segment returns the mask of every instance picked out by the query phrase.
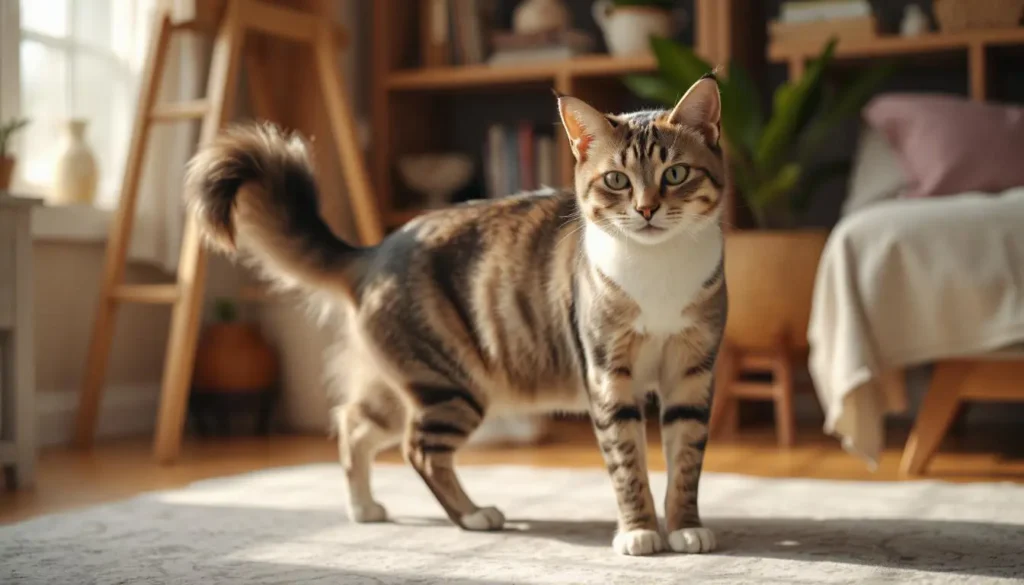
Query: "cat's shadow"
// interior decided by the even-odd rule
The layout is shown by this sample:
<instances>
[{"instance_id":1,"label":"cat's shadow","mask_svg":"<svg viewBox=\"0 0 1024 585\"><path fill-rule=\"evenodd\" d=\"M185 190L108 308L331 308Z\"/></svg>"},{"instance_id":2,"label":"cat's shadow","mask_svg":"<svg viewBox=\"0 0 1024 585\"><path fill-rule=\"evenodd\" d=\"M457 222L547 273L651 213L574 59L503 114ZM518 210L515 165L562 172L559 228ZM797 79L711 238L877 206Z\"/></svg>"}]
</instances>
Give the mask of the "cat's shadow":
<instances>
[{"instance_id":1,"label":"cat's shadow","mask_svg":"<svg viewBox=\"0 0 1024 585\"><path fill-rule=\"evenodd\" d=\"M814 519L714 518L705 519L705 524L715 531L719 544L717 555L845 564L979 576L1004 577L1024 575L1024 526L966 521L909 519ZM616 523L606 521L509 519L502 535L552 539L578 546L610 548ZM444 519L396 519L399 524L452 526Z\"/></svg>"}]
</instances>

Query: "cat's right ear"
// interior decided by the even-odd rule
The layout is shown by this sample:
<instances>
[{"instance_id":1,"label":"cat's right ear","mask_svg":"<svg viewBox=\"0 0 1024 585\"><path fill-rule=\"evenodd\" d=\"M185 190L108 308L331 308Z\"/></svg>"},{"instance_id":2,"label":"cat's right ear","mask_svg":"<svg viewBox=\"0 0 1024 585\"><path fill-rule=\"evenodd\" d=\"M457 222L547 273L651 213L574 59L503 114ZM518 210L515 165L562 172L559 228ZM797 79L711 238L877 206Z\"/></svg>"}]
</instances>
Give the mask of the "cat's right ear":
<instances>
[{"instance_id":1,"label":"cat's right ear","mask_svg":"<svg viewBox=\"0 0 1024 585\"><path fill-rule=\"evenodd\" d=\"M579 162L584 162L595 139L600 140L611 132L612 126L604 115L580 99L569 96L559 95L558 100L558 106L561 119L566 132L574 155Z\"/></svg>"}]
</instances>

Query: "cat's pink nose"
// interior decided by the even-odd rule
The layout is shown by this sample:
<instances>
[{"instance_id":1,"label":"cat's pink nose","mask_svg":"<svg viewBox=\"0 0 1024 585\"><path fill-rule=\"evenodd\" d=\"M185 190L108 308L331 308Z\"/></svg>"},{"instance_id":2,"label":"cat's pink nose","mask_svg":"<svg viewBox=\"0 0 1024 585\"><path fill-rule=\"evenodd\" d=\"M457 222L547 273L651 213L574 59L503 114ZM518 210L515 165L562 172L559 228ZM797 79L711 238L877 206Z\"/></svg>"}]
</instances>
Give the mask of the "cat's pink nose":
<instances>
[{"instance_id":1,"label":"cat's pink nose","mask_svg":"<svg viewBox=\"0 0 1024 585\"><path fill-rule=\"evenodd\" d=\"M646 220L650 220L660 207L660 204L652 204L654 205L637 206L636 209Z\"/></svg>"}]
</instances>

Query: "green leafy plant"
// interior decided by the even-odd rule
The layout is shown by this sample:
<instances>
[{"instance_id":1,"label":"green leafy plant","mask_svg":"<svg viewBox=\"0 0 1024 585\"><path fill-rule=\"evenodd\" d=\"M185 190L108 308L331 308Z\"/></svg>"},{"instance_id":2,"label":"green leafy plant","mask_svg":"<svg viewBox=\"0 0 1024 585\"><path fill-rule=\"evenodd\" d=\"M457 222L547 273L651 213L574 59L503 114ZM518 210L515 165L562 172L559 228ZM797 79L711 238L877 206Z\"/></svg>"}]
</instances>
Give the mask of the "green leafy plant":
<instances>
[{"instance_id":1,"label":"green leafy plant","mask_svg":"<svg viewBox=\"0 0 1024 585\"><path fill-rule=\"evenodd\" d=\"M0 159L7 156L9 145L9 141L14 134L29 124L29 120L24 118L14 118L0 125Z\"/></svg>"},{"instance_id":2,"label":"green leafy plant","mask_svg":"<svg viewBox=\"0 0 1024 585\"><path fill-rule=\"evenodd\" d=\"M825 73L833 58L836 40L831 39L818 56L809 62L802 77L784 83L776 90L767 118L761 106L760 95L750 74L735 63L730 63L725 76L718 75L722 107L721 122L733 182L761 227L789 227L796 223L796 218L807 209L813 194L825 181L849 170L850 160L834 160L816 164L812 161L840 123L858 113L893 68L888 64L878 65L862 71L850 82L837 89L825 84ZM691 49L668 39L652 38L651 42L658 66L657 75L634 75L626 78L625 83L636 95L672 106L694 82L713 69Z\"/></svg>"},{"instance_id":3,"label":"green leafy plant","mask_svg":"<svg viewBox=\"0 0 1024 585\"><path fill-rule=\"evenodd\" d=\"M232 323L237 321L239 316L239 311L236 303L230 299L221 297L215 300L213 308L214 318L217 323Z\"/></svg>"}]
</instances>

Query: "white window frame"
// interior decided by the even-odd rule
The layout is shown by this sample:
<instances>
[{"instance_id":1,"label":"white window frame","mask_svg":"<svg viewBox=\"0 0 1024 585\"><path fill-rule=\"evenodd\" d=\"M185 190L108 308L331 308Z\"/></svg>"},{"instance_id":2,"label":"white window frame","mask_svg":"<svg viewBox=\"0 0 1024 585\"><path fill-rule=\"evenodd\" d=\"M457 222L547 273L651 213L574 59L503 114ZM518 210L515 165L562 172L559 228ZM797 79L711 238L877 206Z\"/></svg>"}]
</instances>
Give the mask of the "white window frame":
<instances>
[{"instance_id":1,"label":"white window frame","mask_svg":"<svg viewBox=\"0 0 1024 585\"><path fill-rule=\"evenodd\" d=\"M133 98L137 92L139 79L130 56L126 57L118 54L117 49L101 47L89 42L76 39L74 35L76 20L75 0L65 0L67 23L67 36L56 36L25 28L19 22L15 37L19 46L22 41L32 41L62 53L65 61L65 85L68 89L65 99L65 107L70 117L77 117L80 113L76 108L77 99L74 90L76 67L75 55L87 55L104 61L111 66L115 76L121 81L126 81ZM41 196L50 188L50 184L30 182L23 173L16 170L15 184L21 191ZM101 183L98 187L97 200L104 201L115 205L121 194L116 191L120 188L116 183L105 185ZM115 175L119 177L121 172L113 174L114 168L105 168L104 173L107 181ZM21 0L0 0L0 4L13 4L16 11ZM150 21L147 14L139 22L139 26L148 26ZM21 87L19 83L15 83L16 98L20 100ZM135 2L136 9L144 9ZM14 52L15 60L19 52ZM16 59L15 70L19 65ZM122 160L117 164L125 164ZM19 18L13 20L18 23Z\"/></svg>"}]
</instances>

